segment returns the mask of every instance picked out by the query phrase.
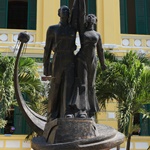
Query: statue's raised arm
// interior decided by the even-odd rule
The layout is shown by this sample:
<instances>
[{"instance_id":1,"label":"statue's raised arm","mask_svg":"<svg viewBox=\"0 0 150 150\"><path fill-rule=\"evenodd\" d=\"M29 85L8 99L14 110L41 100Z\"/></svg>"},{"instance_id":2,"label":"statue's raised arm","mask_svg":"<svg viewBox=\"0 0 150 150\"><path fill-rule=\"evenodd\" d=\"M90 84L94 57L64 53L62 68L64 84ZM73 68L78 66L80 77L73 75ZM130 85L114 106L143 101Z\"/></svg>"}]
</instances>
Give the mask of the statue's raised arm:
<instances>
[{"instance_id":1,"label":"statue's raised arm","mask_svg":"<svg viewBox=\"0 0 150 150\"><path fill-rule=\"evenodd\" d=\"M78 0L79 2L79 10L78 25L78 29L80 37L80 40L82 40L82 37L85 31L85 25L86 11L86 5L85 0Z\"/></svg>"},{"instance_id":2,"label":"statue's raised arm","mask_svg":"<svg viewBox=\"0 0 150 150\"><path fill-rule=\"evenodd\" d=\"M85 25L86 9L86 5L85 0L74 0L73 7L72 6L71 20L70 22L72 26L76 29L77 32L78 30L80 37L81 40L83 38L81 38L83 34L85 31Z\"/></svg>"},{"instance_id":3,"label":"statue's raised arm","mask_svg":"<svg viewBox=\"0 0 150 150\"><path fill-rule=\"evenodd\" d=\"M74 0L74 1L71 12L70 23L73 28L77 31L78 29L78 24L79 10L79 6L78 8L79 4L79 0Z\"/></svg>"}]
</instances>

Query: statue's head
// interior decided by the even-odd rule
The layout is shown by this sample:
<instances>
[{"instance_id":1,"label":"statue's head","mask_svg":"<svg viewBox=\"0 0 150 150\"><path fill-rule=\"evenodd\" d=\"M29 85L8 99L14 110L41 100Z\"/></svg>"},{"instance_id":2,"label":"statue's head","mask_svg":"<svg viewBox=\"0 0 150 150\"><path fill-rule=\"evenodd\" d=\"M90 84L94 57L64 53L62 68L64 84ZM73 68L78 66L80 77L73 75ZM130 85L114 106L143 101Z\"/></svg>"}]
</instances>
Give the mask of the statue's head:
<instances>
[{"instance_id":1,"label":"statue's head","mask_svg":"<svg viewBox=\"0 0 150 150\"><path fill-rule=\"evenodd\" d=\"M87 24L96 24L97 22L97 17L93 14L88 14L86 17L86 21L85 19L86 23Z\"/></svg>"},{"instance_id":2,"label":"statue's head","mask_svg":"<svg viewBox=\"0 0 150 150\"><path fill-rule=\"evenodd\" d=\"M63 5L63 7L62 5L58 11L58 16L62 18L69 18L70 14L70 8L69 10L68 6Z\"/></svg>"}]
</instances>

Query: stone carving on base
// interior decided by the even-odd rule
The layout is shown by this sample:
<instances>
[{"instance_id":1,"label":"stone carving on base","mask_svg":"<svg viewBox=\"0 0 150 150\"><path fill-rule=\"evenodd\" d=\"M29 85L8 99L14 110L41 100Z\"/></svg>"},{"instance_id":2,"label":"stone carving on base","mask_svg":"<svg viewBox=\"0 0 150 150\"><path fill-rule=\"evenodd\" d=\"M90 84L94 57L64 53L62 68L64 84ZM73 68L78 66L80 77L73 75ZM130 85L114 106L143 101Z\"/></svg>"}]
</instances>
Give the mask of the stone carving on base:
<instances>
[{"instance_id":1,"label":"stone carving on base","mask_svg":"<svg viewBox=\"0 0 150 150\"><path fill-rule=\"evenodd\" d=\"M73 8L71 14L68 6L62 6L58 11L58 15L60 18L59 24L51 26L48 28L46 36L46 44L44 48L44 76L51 76L51 87L49 92L48 113L47 118L37 114L26 105L21 94L18 82L18 64L21 51L24 46L29 40L29 36L25 33L19 33L18 39L20 46L17 56L15 66L14 82L16 95L18 103L29 124L30 124L34 131L38 133L39 137L33 138L31 146L35 150L75 150L92 150L109 149L121 144L124 140L124 135L116 130L108 126L96 124L94 120L94 114L100 110L97 101L94 87L96 75L97 58L98 57L103 71L106 67L104 61L104 57L101 38L99 33L94 30L94 25L96 24L97 20L96 16L92 14L86 15L86 7L85 0L74 0ZM81 47L77 55L73 54L76 49L75 41L77 32L79 32ZM52 62L50 62L50 57L53 50L54 53ZM98 51L96 56L95 48Z\"/></svg>"}]
</instances>

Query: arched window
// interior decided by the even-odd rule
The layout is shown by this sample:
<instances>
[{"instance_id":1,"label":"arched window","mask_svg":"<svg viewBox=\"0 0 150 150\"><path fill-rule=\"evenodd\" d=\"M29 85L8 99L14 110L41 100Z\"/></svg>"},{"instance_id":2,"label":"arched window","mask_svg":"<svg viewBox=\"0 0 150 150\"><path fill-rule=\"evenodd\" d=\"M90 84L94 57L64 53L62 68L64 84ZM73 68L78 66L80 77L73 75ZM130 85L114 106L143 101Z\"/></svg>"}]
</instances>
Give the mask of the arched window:
<instances>
[{"instance_id":1,"label":"arched window","mask_svg":"<svg viewBox=\"0 0 150 150\"><path fill-rule=\"evenodd\" d=\"M37 4L37 0L0 0L0 16L2 16L0 20L0 28L20 29L30 29L35 30L36 28L36 14Z\"/></svg>"}]
</instances>

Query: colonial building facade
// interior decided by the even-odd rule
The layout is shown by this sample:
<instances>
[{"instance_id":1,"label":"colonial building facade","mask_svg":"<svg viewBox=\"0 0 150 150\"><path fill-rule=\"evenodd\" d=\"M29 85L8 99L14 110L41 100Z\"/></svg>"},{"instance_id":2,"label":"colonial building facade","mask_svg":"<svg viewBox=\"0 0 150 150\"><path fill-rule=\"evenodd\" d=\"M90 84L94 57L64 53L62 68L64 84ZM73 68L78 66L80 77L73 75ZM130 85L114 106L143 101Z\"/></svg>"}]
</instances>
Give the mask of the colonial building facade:
<instances>
[{"instance_id":1,"label":"colonial building facade","mask_svg":"<svg viewBox=\"0 0 150 150\"><path fill-rule=\"evenodd\" d=\"M117 57L121 57L125 55L128 51L132 50L138 52L136 53L147 55L145 56L150 57L150 0L86 0L87 6L87 12L92 13L96 15L98 20L97 24L96 29L101 35L104 49L114 53ZM59 23L58 8L62 5L66 5L71 8L74 0L0 0L0 52L2 55L15 56L16 54L14 47L17 41L18 34L23 31L28 32L30 36L30 40L25 54L23 56L38 58L42 59L43 55L47 28L51 25ZM106 112L101 112L97 115L97 119L98 123L102 123L117 128L116 112L116 103L112 103L108 105ZM26 124L24 119L22 119L21 114L17 108L14 113L15 115L14 126L16 126L16 134L25 134L29 131L29 127L23 124ZM142 135L150 135L150 121L148 121L143 125L146 130ZM6 145L7 148L7 143L0 136L0 149L7 150ZM145 149L150 145L150 141L146 138L142 143ZM138 142L133 144L133 149L138 149L139 140ZM79 44L77 39L77 45ZM42 66L40 69L42 72ZM20 119L20 124L18 123ZM0 132L3 134L3 131Z\"/></svg>"},{"instance_id":2,"label":"colonial building facade","mask_svg":"<svg viewBox=\"0 0 150 150\"><path fill-rule=\"evenodd\" d=\"M141 1L139 0L86 0L87 4L87 12L96 14L98 20L97 27L97 31L101 34L103 42L103 47L108 50L110 50L118 56L121 56L129 50L134 50L145 53L149 58L150 39L149 35L150 31L150 17L149 13L150 1L146 0ZM13 47L17 39L17 36L20 31L27 31L30 35L31 38L28 46L27 55L33 57L42 57L43 51L43 47L46 35L46 31L49 25L56 24L59 22L59 18L57 14L58 8L62 5L67 5L71 8L73 0L58 0L52 1L46 0L40 1L42 0L0 0L0 17L1 15L0 24L0 52L5 53L12 53Z\"/></svg>"}]
</instances>

